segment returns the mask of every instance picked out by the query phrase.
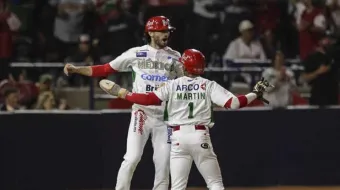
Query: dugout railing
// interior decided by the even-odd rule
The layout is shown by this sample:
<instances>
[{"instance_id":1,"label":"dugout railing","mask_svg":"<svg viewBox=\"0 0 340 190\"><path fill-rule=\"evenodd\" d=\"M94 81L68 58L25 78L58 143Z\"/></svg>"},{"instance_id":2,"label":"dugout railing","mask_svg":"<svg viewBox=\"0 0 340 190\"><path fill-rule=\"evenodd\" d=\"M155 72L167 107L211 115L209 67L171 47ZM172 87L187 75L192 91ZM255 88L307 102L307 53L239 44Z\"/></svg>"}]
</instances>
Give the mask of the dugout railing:
<instances>
[{"instance_id":1,"label":"dugout railing","mask_svg":"<svg viewBox=\"0 0 340 190\"><path fill-rule=\"evenodd\" d=\"M247 73L251 76L253 84L259 77L263 70L271 66L271 60L260 60L238 59L234 60L224 60L221 67L212 67L208 66L206 69L206 74L209 76L214 76L215 73L222 77L225 75L229 76L234 73ZM64 67L65 63L59 62L14 62L9 65L13 68L21 68L32 69L36 68L45 69L53 69L53 68L61 70ZM99 94L95 93L93 82L92 82L90 78L89 89L89 107L91 110L95 109L95 101L99 100L109 99L116 98L106 94ZM300 61L297 59L292 59L290 60L286 60L286 64L289 68L295 72L296 79L298 79L303 68L300 64ZM83 63L74 63L78 66L83 66L88 65ZM211 63L207 65L212 65Z\"/></svg>"}]
</instances>

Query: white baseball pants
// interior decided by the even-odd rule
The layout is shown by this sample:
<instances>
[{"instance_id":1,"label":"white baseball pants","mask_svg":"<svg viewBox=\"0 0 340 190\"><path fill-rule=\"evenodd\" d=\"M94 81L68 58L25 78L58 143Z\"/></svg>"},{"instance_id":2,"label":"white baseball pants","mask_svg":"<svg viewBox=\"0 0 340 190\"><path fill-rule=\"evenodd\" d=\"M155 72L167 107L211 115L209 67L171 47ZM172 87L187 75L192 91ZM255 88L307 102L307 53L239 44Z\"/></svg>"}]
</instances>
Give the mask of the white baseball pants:
<instances>
[{"instance_id":1,"label":"white baseball pants","mask_svg":"<svg viewBox=\"0 0 340 190\"><path fill-rule=\"evenodd\" d=\"M154 185L153 190L168 190L169 186L169 169L170 149L170 145L168 142L168 130L164 121L154 118L150 115L146 115L142 110L133 110L130 123L127 140L127 148L126 153L124 156L124 160L122 163L118 173L116 185L116 190L130 190L131 180L134 172L142 156L144 147L150 135L151 135L153 148L154 149L153 160L155 167L155 174Z\"/></svg>"},{"instance_id":2,"label":"white baseball pants","mask_svg":"<svg viewBox=\"0 0 340 190\"><path fill-rule=\"evenodd\" d=\"M204 129L196 129L196 127L191 125L192 126L180 126L179 130L174 130L171 139L172 143L171 144L170 168L171 178L171 190L185 190L187 186L188 179L192 163L194 161L199 171L203 177L207 185L210 190L224 190L224 187L221 173L217 158L213 150L208 128Z\"/></svg>"}]
</instances>

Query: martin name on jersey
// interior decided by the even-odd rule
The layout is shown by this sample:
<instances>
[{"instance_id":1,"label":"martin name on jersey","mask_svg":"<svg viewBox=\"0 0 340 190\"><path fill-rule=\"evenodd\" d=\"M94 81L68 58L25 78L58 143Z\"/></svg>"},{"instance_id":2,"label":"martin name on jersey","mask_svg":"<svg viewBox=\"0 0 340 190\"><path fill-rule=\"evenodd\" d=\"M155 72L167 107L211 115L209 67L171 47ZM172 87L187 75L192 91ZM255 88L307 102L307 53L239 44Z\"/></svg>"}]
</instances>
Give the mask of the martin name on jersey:
<instances>
[{"instance_id":1,"label":"martin name on jersey","mask_svg":"<svg viewBox=\"0 0 340 190\"><path fill-rule=\"evenodd\" d=\"M206 92L205 92L206 85L205 83L203 84L187 84L189 85L184 84L180 85L180 84L177 85L176 90L175 96L176 100L196 100L201 99L205 100L206 98ZM205 91L199 92L200 88Z\"/></svg>"},{"instance_id":2,"label":"martin name on jersey","mask_svg":"<svg viewBox=\"0 0 340 190\"><path fill-rule=\"evenodd\" d=\"M156 91L154 92L159 99L167 102L166 111L166 116L167 122L169 126L173 126L185 124L196 125L204 125L212 127L214 124L212 118L212 102L219 106L223 107L228 99L235 95L226 90L214 81L209 80L201 77L191 78L185 76L177 79L168 81L165 85L161 87Z\"/></svg>"}]
</instances>

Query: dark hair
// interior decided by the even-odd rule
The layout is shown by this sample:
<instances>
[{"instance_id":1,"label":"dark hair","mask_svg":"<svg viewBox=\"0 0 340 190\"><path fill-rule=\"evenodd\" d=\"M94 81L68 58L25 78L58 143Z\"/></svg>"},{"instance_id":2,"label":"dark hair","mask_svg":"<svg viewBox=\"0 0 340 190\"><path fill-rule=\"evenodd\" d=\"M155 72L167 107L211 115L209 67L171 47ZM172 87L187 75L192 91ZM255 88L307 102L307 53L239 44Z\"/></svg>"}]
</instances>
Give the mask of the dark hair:
<instances>
[{"instance_id":1,"label":"dark hair","mask_svg":"<svg viewBox=\"0 0 340 190\"><path fill-rule=\"evenodd\" d=\"M151 38L149 34L147 33L149 32L145 32L144 35L143 39L144 43L149 44L151 43Z\"/></svg>"},{"instance_id":2,"label":"dark hair","mask_svg":"<svg viewBox=\"0 0 340 190\"><path fill-rule=\"evenodd\" d=\"M4 95L6 99L9 95L10 95L14 93L18 93L20 91L18 89L10 87L11 88L8 88L4 90Z\"/></svg>"}]
</instances>

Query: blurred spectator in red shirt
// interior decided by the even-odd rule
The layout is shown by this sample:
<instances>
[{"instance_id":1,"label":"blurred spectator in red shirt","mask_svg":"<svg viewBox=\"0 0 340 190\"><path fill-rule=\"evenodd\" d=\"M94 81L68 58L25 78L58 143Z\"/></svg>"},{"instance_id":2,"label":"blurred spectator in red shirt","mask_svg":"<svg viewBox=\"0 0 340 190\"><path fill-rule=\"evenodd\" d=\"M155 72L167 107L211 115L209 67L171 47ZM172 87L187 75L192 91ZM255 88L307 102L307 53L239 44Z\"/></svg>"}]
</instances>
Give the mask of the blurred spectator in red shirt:
<instances>
[{"instance_id":1,"label":"blurred spectator in red shirt","mask_svg":"<svg viewBox=\"0 0 340 190\"><path fill-rule=\"evenodd\" d=\"M273 0L261 0L257 1L257 6L255 12L255 25L257 29L257 32L261 39L262 45L265 52L267 58L271 59L275 57L276 51L276 39L275 41L276 35L275 37L276 30L278 26L281 14L280 11L279 7L277 5L277 1Z\"/></svg>"},{"instance_id":2,"label":"blurred spectator in red shirt","mask_svg":"<svg viewBox=\"0 0 340 190\"><path fill-rule=\"evenodd\" d=\"M38 90L34 83L28 80L26 80L24 71L19 70L18 72L18 70L14 72L11 72L9 79L3 80L0 83L0 91L3 91L9 88L13 88L18 89L19 93L19 103L27 108L31 107L35 101L38 94ZM4 100L4 96L0 96L0 102Z\"/></svg>"},{"instance_id":3,"label":"blurred spectator in red shirt","mask_svg":"<svg viewBox=\"0 0 340 190\"><path fill-rule=\"evenodd\" d=\"M267 30L274 31L276 28L279 22L280 16L280 10L277 5L277 2L272 0L258 0L257 3L256 1L257 5L255 12L255 24L257 28L257 33L261 34L265 33Z\"/></svg>"},{"instance_id":4,"label":"blurred spectator in red shirt","mask_svg":"<svg viewBox=\"0 0 340 190\"><path fill-rule=\"evenodd\" d=\"M9 74L9 65L12 54L12 47L13 43L12 39L13 31L17 31L20 28L21 24L20 20L18 18L14 13L9 10L9 8L7 0L0 0L0 80L5 79L7 79Z\"/></svg>"},{"instance_id":5,"label":"blurred spectator in red shirt","mask_svg":"<svg viewBox=\"0 0 340 190\"><path fill-rule=\"evenodd\" d=\"M303 0L303 2L306 8L305 9L302 13L299 24L298 25L299 34L300 52L300 58L303 60L311 53L314 51L318 44L318 41L323 33L325 32L326 26L326 20L324 15L323 14L323 10L314 6L312 2L312 0Z\"/></svg>"}]
</instances>

